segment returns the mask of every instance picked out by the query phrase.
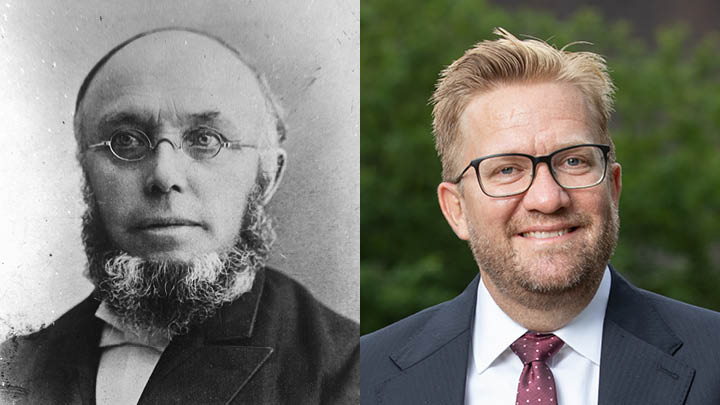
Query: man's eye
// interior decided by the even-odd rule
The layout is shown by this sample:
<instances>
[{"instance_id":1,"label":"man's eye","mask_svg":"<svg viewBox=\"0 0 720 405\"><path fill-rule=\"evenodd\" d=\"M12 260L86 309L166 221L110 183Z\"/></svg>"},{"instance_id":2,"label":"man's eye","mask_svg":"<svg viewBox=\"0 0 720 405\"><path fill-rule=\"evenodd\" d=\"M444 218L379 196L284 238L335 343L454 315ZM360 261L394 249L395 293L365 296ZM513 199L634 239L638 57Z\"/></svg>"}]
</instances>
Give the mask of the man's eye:
<instances>
[{"instance_id":1,"label":"man's eye","mask_svg":"<svg viewBox=\"0 0 720 405\"><path fill-rule=\"evenodd\" d=\"M211 131L207 130L197 130L188 134L185 138L185 142L189 147L204 148L215 148L220 144L220 140L219 136Z\"/></svg>"},{"instance_id":2,"label":"man's eye","mask_svg":"<svg viewBox=\"0 0 720 405\"><path fill-rule=\"evenodd\" d=\"M112 145L114 148L123 149L136 148L145 146L144 142L140 135L134 133L129 131L121 131L114 134L111 140Z\"/></svg>"},{"instance_id":3,"label":"man's eye","mask_svg":"<svg viewBox=\"0 0 720 405\"><path fill-rule=\"evenodd\" d=\"M515 165L506 165L504 166L500 166L495 169L492 174L495 177L501 177L506 178L519 176L524 169Z\"/></svg>"},{"instance_id":4,"label":"man's eye","mask_svg":"<svg viewBox=\"0 0 720 405\"><path fill-rule=\"evenodd\" d=\"M583 166L587 164L587 160L577 157L570 157L566 159L565 160L565 165L569 167L579 167Z\"/></svg>"}]
</instances>

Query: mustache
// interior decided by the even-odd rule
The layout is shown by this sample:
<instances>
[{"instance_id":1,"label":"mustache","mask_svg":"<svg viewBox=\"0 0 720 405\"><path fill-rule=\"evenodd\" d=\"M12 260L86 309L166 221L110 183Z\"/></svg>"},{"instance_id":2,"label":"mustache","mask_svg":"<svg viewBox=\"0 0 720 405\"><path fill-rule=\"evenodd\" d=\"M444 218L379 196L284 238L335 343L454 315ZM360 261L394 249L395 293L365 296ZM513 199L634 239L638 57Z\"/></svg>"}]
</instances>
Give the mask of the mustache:
<instances>
[{"instance_id":1,"label":"mustache","mask_svg":"<svg viewBox=\"0 0 720 405\"><path fill-rule=\"evenodd\" d=\"M132 221L132 229L139 230L175 226L189 226L206 228L202 222L191 219L181 216L151 216L138 219Z\"/></svg>"},{"instance_id":2,"label":"mustache","mask_svg":"<svg viewBox=\"0 0 720 405\"><path fill-rule=\"evenodd\" d=\"M563 209L551 214L546 214L533 211L528 213L520 218L512 218L506 227L508 238L516 235L528 229L536 226L559 225L578 227L587 227L592 225L593 221L591 216L583 213L572 213L563 208Z\"/></svg>"}]
</instances>

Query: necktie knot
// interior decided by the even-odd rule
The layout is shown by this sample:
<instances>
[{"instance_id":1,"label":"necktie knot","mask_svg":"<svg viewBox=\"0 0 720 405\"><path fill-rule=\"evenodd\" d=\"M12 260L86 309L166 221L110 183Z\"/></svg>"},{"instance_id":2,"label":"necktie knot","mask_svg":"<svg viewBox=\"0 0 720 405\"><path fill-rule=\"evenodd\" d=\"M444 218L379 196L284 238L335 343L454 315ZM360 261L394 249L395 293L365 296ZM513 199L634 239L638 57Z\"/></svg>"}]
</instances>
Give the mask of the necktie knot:
<instances>
[{"instance_id":1,"label":"necktie knot","mask_svg":"<svg viewBox=\"0 0 720 405\"><path fill-rule=\"evenodd\" d=\"M553 334L544 334L532 332L528 332L511 344L510 348L521 360L525 364L535 361L545 362L558 352L564 343L562 340Z\"/></svg>"}]
</instances>

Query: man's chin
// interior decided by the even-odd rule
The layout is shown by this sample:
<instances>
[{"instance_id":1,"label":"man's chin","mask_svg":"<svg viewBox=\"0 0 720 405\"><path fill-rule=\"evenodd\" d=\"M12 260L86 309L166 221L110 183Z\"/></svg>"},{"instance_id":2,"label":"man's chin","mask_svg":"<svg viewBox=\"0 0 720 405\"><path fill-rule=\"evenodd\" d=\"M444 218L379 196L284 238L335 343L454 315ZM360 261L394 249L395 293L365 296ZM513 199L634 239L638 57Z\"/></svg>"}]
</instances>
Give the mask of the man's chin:
<instances>
[{"instance_id":1,"label":"man's chin","mask_svg":"<svg viewBox=\"0 0 720 405\"><path fill-rule=\"evenodd\" d=\"M589 278L587 272L594 272L594 270L588 269L577 256L579 252L557 251L549 251L542 254L534 255L530 258L521 261L519 268L521 272L517 277L518 283L526 290L537 293L542 293L559 294L563 292L572 291Z\"/></svg>"},{"instance_id":2,"label":"man's chin","mask_svg":"<svg viewBox=\"0 0 720 405\"><path fill-rule=\"evenodd\" d=\"M134 252L127 252L130 254L141 258L149 262L160 263L165 263L179 265L188 264L192 262L194 258L207 254L203 252L192 252L180 250L170 250L168 251L155 251L132 253Z\"/></svg>"},{"instance_id":3,"label":"man's chin","mask_svg":"<svg viewBox=\"0 0 720 405\"><path fill-rule=\"evenodd\" d=\"M532 294L537 294L551 296L561 296L575 291L580 284L579 280L568 275L563 274L555 277L548 277L548 276L532 278L524 278L516 281L520 288L525 291Z\"/></svg>"}]
</instances>

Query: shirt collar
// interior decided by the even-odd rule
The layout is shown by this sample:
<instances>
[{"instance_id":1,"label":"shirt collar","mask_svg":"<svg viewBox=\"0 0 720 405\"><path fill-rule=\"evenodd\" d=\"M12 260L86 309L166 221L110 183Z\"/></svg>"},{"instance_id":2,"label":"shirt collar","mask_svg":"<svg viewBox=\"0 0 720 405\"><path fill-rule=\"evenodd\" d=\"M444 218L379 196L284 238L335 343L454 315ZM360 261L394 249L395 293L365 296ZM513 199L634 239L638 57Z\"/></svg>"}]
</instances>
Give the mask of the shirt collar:
<instances>
[{"instance_id":1,"label":"shirt collar","mask_svg":"<svg viewBox=\"0 0 720 405\"><path fill-rule=\"evenodd\" d=\"M97 310L95 316L106 322L102 332L99 347L103 347L118 346L128 344L140 345L152 348L162 353L171 341L166 337L161 335L146 333L140 333L130 330L124 326L119 318L109 307L105 301L102 301Z\"/></svg>"},{"instance_id":2,"label":"shirt collar","mask_svg":"<svg viewBox=\"0 0 720 405\"><path fill-rule=\"evenodd\" d=\"M519 337L523 335L527 330L504 313L490 295L482 279L478 284L477 302L473 330L473 354L476 372L482 373ZM610 290L611 279L609 269L606 267L599 287L590 303L569 324L553 333L561 338L570 348L599 366L600 360L604 316Z\"/></svg>"},{"instance_id":3,"label":"shirt collar","mask_svg":"<svg viewBox=\"0 0 720 405\"><path fill-rule=\"evenodd\" d=\"M572 321L562 328L553 333L564 341L566 345L595 364L599 366L600 364L604 319L610 291L611 283L611 276L608 267L606 267L599 287L590 303Z\"/></svg>"}]
</instances>

